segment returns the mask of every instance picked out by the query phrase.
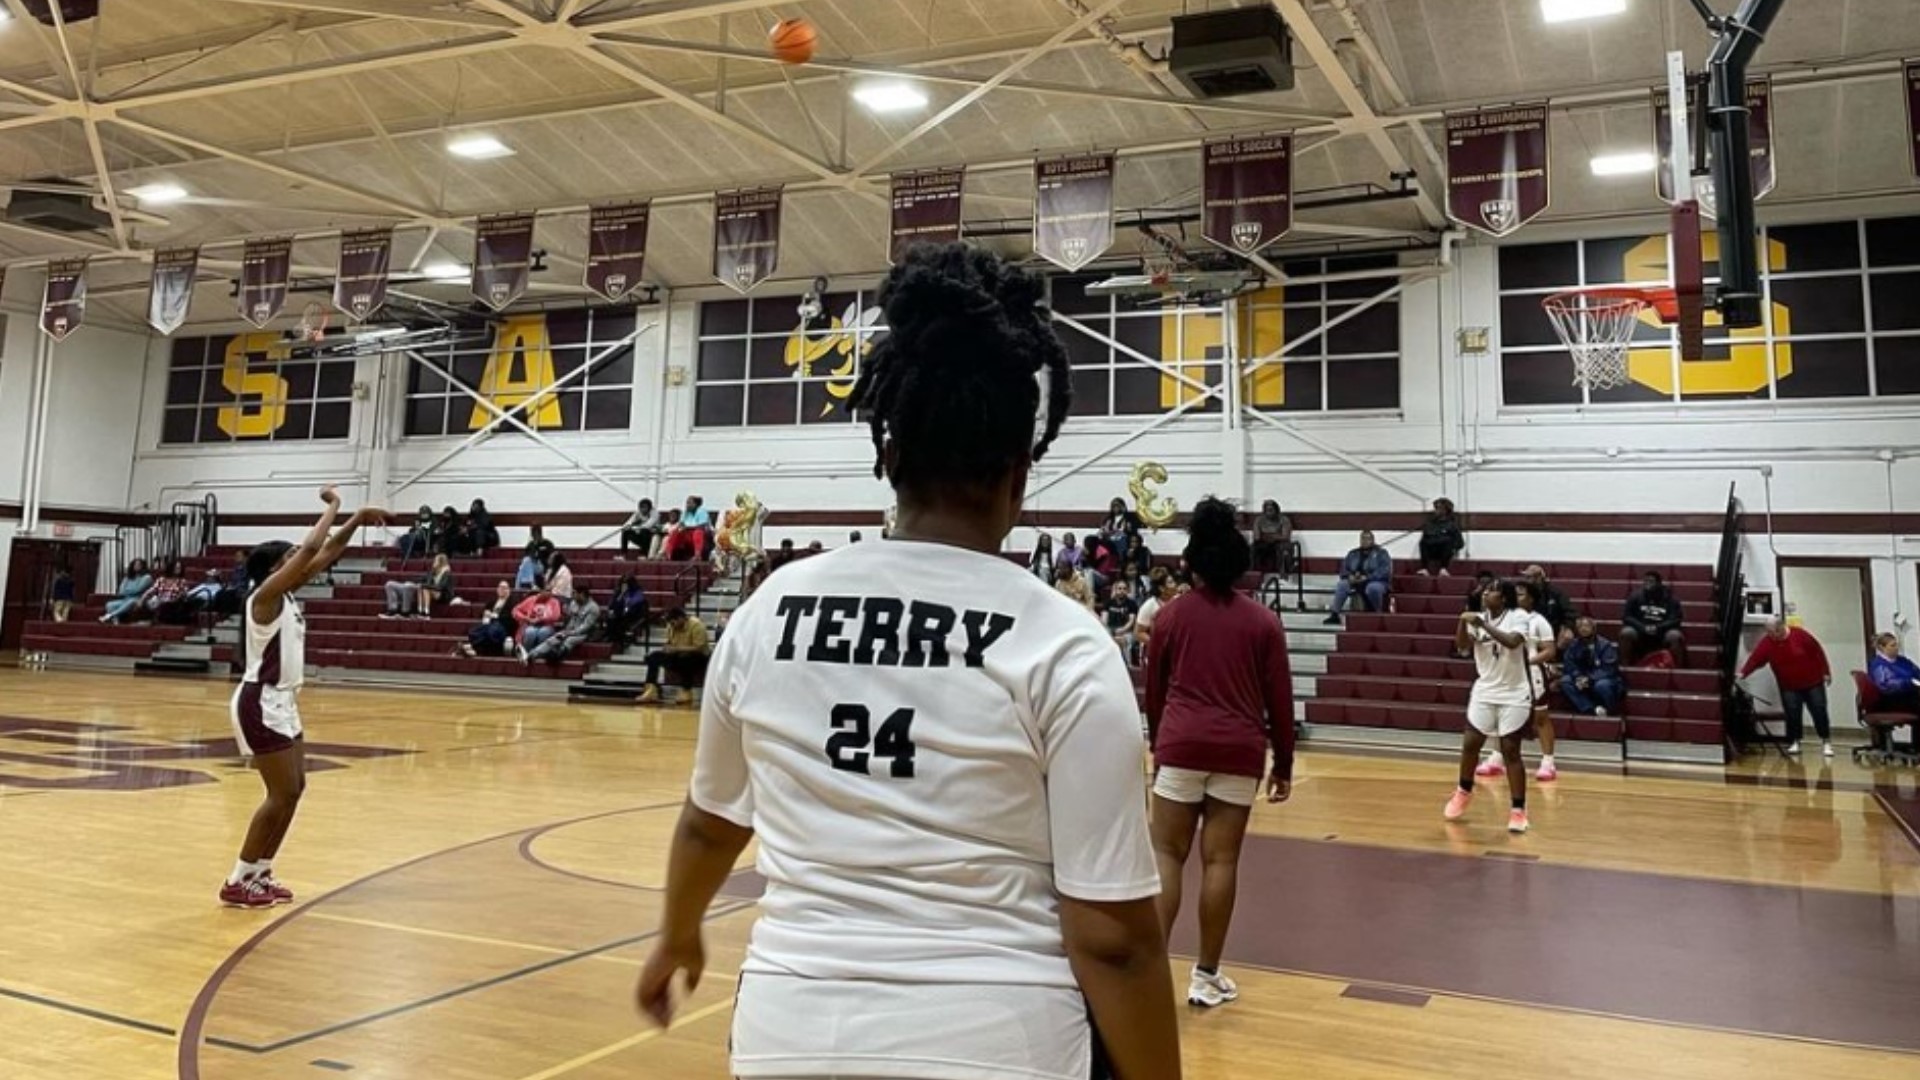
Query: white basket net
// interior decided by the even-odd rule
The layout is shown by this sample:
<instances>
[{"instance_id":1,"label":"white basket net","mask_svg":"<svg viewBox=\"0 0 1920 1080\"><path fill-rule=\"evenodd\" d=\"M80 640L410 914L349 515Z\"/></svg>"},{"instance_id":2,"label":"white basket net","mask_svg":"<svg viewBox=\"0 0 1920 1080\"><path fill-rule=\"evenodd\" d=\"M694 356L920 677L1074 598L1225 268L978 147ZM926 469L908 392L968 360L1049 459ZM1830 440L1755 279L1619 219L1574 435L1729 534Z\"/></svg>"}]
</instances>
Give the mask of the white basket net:
<instances>
[{"instance_id":1,"label":"white basket net","mask_svg":"<svg viewBox=\"0 0 1920 1080\"><path fill-rule=\"evenodd\" d=\"M1652 305L1643 297L1613 293L1593 293L1571 292L1549 296L1542 304L1572 356L1575 367L1574 384L1590 389L1611 389L1629 382L1628 362L1633 334L1641 314Z\"/></svg>"}]
</instances>

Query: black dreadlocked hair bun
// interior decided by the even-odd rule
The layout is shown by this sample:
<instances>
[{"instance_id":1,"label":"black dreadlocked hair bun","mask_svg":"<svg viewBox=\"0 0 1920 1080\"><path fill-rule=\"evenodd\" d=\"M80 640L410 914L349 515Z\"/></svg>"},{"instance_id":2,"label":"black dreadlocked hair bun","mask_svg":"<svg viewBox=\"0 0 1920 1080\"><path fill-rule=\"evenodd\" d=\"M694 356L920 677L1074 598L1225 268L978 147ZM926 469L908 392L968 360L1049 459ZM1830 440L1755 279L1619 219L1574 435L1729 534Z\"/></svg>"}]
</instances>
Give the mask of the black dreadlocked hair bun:
<instances>
[{"instance_id":1,"label":"black dreadlocked hair bun","mask_svg":"<svg viewBox=\"0 0 1920 1080\"><path fill-rule=\"evenodd\" d=\"M1072 402L1068 358L1044 307L1044 281L987 251L958 244L915 246L890 274L880 293L888 331L865 361L850 402L869 423L876 452L875 476L902 488L974 486L1003 476L1014 467L1040 460L1057 435ZM1047 397L1044 426L1036 428L1041 409L1039 374L1044 374ZM886 476L886 443L893 440L895 459L891 477Z\"/></svg>"},{"instance_id":2,"label":"black dreadlocked hair bun","mask_svg":"<svg viewBox=\"0 0 1920 1080\"><path fill-rule=\"evenodd\" d=\"M1249 541L1239 530L1238 513L1229 502L1209 496L1197 504L1191 514L1188 528L1189 540L1184 555L1187 565L1208 587L1217 592L1230 592L1251 567L1252 559Z\"/></svg>"}]
</instances>

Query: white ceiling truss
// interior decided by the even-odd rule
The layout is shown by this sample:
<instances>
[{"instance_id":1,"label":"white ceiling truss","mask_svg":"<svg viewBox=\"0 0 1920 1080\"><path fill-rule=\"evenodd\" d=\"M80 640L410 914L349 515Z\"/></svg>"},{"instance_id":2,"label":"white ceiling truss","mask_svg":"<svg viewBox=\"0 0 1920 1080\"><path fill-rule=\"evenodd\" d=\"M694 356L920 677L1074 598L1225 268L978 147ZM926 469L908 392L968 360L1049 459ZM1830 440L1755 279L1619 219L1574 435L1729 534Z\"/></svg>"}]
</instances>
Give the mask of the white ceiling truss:
<instances>
[{"instance_id":1,"label":"white ceiling truss","mask_svg":"<svg viewBox=\"0 0 1920 1080\"><path fill-rule=\"evenodd\" d=\"M1146 163L1121 186L1123 206L1190 203L1197 174L1189 152L1219 133L1290 129L1303 136L1300 166L1326 187L1390 186L1393 175L1418 176L1412 198L1363 209L1308 213L1298 231L1312 241L1430 235L1444 226L1442 160L1431 127L1448 108L1546 97L1558 111L1556 142L1581 150L1643 134L1646 98L1666 47L1706 48L1688 0L1636 0L1660 17L1578 31L1587 59L1568 64L1569 31L1526 23L1523 0L1268 0L1293 30L1301 87L1291 94L1204 101L1188 98L1128 49L1164 52L1169 17L1184 9L1181 0L352 0L103 0L102 16L83 25L42 26L18 0L1 0L15 17L0 33L0 163L0 184L56 174L90 187L111 218L111 238L65 235L0 221L0 261L31 266L68 253L126 265L129 282L150 250L184 242L217 248L270 232L314 239L375 221L419 233L415 268L484 212L539 207L544 214L575 214L609 197L652 197L660 207L703 206L714 189L782 182L820 216L796 241L795 275L877 270L883 220L888 170L966 163L969 202L1024 214L1034 157L1097 148ZM1849 18L1783 22L1760 58L1784 100L1799 89L1841 96L1857 85L1897 102L1899 57L1920 50L1920 19L1872 22L1911 0L1832 0ZM847 94L856 79L914 79L935 98L925 117L899 122L852 112ZM657 223L663 281L701 285L705 223L693 213ZM804 68L770 63L756 30L774 16L809 15L823 30L821 54ZM533 145L489 174L449 171L441 143L462 130L483 130ZM1600 218L1637 206L1645 194L1587 188L1574 157L1556 170L1556 209ZM127 187L175 177L204 199L190 208L134 209ZM1893 189L1898 178L1864 171L1809 179L1804 198ZM546 245L559 265L578 268L585 241ZM1808 148L1820 166L1849 157L1840 144ZM1504 40L1507 72L1473 52Z\"/></svg>"}]
</instances>

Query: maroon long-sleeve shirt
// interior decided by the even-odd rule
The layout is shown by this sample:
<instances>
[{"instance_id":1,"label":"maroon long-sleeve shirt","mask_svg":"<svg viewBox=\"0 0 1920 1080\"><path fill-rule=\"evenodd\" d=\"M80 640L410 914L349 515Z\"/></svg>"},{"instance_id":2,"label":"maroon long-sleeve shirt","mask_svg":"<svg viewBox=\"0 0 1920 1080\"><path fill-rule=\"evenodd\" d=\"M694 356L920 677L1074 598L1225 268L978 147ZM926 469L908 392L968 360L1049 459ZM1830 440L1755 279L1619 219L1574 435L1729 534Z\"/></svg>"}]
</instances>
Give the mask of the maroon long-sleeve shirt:
<instances>
[{"instance_id":1,"label":"maroon long-sleeve shirt","mask_svg":"<svg viewBox=\"0 0 1920 1080\"><path fill-rule=\"evenodd\" d=\"M1292 682L1284 629L1273 611L1245 596L1201 588L1164 606L1157 616L1148 647L1147 708L1156 765L1258 778L1265 774L1268 746L1274 750L1273 772L1284 779L1292 779L1294 728Z\"/></svg>"},{"instance_id":2,"label":"maroon long-sleeve shirt","mask_svg":"<svg viewBox=\"0 0 1920 1080\"><path fill-rule=\"evenodd\" d=\"M1818 640L1802 628L1790 626L1784 639L1779 641L1769 635L1763 637L1741 669L1740 677L1745 678L1764 665L1771 665L1777 685L1784 691L1804 691L1823 684L1831 672L1828 659Z\"/></svg>"}]
</instances>

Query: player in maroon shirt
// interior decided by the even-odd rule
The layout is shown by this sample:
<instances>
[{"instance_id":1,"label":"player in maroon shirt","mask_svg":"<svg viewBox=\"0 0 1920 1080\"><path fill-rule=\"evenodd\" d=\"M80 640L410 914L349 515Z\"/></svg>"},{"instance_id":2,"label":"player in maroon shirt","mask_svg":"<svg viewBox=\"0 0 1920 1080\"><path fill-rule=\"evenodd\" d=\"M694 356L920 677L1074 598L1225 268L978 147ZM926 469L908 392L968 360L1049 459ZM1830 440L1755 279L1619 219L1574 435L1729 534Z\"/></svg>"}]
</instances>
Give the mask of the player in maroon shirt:
<instances>
[{"instance_id":1,"label":"player in maroon shirt","mask_svg":"<svg viewBox=\"0 0 1920 1080\"><path fill-rule=\"evenodd\" d=\"M1251 550L1230 504L1207 498L1193 512L1185 561L1198 580L1193 592L1164 606L1155 619L1147 666L1147 716L1156 769L1153 796L1152 830L1162 885L1160 913L1170 933L1181 904L1182 873L1198 828L1203 866L1199 916L1201 945L1188 996L1189 1003L1210 1007L1236 1000L1238 987L1218 970L1237 894L1237 866L1252 807L1265 776L1269 802L1281 802L1290 797L1294 738L1292 685L1284 629L1274 613L1235 588L1251 564Z\"/></svg>"}]
</instances>

